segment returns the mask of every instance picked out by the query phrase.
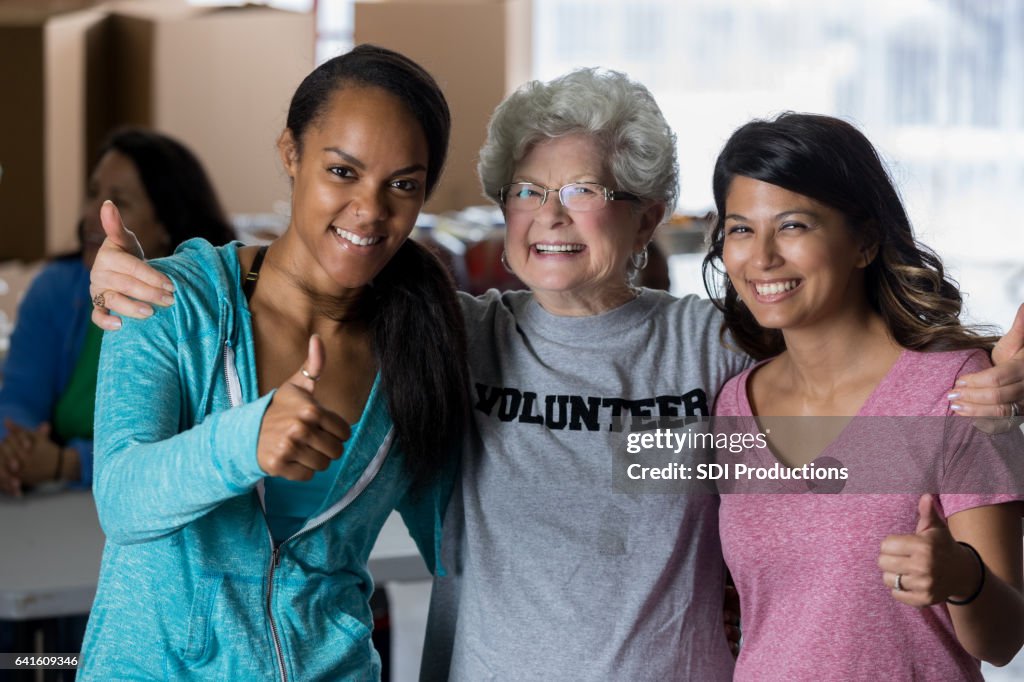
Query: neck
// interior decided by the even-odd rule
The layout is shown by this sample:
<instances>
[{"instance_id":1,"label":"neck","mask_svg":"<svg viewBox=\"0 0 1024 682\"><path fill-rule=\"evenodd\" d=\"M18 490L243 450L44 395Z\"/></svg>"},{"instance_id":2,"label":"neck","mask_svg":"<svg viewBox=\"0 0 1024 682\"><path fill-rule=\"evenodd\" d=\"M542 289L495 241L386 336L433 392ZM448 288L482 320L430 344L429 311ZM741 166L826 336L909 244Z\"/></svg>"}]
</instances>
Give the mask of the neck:
<instances>
[{"instance_id":1,"label":"neck","mask_svg":"<svg viewBox=\"0 0 1024 682\"><path fill-rule=\"evenodd\" d=\"M624 282L622 286L608 287L592 291L555 291L533 290L534 298L546 311L556 316L571 317L584 317L598 315L615 309L639 297L640 290Z\"/></svg>"},{"instance_id":2,"label":"neck","mask_svg":"<svg viewBox=\"0 0 1024 682\"><path fill-rule=\"evenodd\" d=\"M851 311L840 319L811 328L783 330L786 348L782 358L788 367L795 382L803 386L806 392L827 395L846 383L859 383L867 376L884 375L903 350L892 337L882 318L865 305L862 309Z\"/></svg>"},{"instance_id":3,"label":"neck","mask_svg":"<svg viewBox=\"0 0 1024 682\"><path fill-rule=\"evenodd\" d=\"M336 333L343 326L361 326L360 305L365 287L357 289L341 289L337 287L317 286L315 279L306 273L315 271L299 259L287 233L269 246L259 276L259 283L250 302L250 308L255 312L260 311L269 312L286 323L309 334L315 332L324 335Z\"/></svg>"}]
</instances>

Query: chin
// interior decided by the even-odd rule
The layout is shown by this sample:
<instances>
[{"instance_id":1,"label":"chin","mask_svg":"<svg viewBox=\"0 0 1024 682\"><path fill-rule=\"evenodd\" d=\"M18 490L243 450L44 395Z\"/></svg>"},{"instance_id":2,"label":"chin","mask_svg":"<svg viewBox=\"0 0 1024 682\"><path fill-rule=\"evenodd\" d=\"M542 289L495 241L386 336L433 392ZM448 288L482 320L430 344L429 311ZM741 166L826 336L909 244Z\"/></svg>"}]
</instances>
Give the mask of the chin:
<instances>
[{"instance_id":1,"label":"chin","mask_svg":"<svg viewBox=\"0 0 1024 682\"><path fill-rule=\"evenodd\" d=\"M760 327L766 329L783 331L793 326L793 322L790 320L781 320L776 317L771 316L758 318L760 317L753 315L754 319Z\"/></svg>"},{"instance_id":2,"label":"chin","mask_svg":"<svg viewBox=\"0 0 1024 682\"><path fill-rule=\"evenodd\" d=\"M558 293L562 293L569 292L577 286L577 282L566 278L564 273L530 273L528 272L523 275L516 275L532 290L538 289Z\"/></svg>"}]
</instances>

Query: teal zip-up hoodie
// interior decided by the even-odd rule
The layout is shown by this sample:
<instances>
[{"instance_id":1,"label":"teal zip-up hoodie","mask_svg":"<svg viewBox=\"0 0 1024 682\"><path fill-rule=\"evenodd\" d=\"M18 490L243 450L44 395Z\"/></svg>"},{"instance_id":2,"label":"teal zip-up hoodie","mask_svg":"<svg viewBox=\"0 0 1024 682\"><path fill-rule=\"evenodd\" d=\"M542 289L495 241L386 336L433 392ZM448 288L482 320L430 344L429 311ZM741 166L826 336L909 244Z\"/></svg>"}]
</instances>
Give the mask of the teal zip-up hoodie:
<instances>
[{"instance_id":1,"label":"teal zip-up hoodie","mask_svg":"<svg viewBox=\"0 0 1024 682\"><path fill-rule=\"evenodd\" d=\"M200 239L184 243L175 255L152 263L176 285L176 303L142 322L125 319L122 331L104 336L96 408L94 494L106 541L98 587L81 656L80 680L378 680L381 663L370 642L372 581L367 569L368 555L390 511L398 506L428 565L437 570L440 525L453 474L416 494L411 494L378 376L358 425L345 446L340 471L321 508L298 533L274 547L263 513L263 477L256 455L260 423L274 393L259 398L250 314L241 287L236 244L215 248Z\"/></svg>"}]
</instances>

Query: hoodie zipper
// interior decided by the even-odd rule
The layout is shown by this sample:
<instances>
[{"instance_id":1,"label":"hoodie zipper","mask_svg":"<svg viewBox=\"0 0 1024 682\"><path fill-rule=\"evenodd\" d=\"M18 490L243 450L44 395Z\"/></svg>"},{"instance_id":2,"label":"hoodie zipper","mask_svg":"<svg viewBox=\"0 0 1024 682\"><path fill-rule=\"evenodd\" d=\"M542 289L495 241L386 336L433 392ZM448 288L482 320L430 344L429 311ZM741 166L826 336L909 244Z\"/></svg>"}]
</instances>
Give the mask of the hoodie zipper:
<instances>
[{"instance_id":1,"label":"hoodie zipper","mask_svg":"<svg viewBox=\"0 0 1024 682\"><path fill-rule=\"evenodd\" d=\"M273 589L273 583L275 571L280 562L280 547L274 547L274 543L268 527L268 537L273 548L269 570L268 584L265 603L266 614L270 624L276 660L281 682L288 682L287 672L284 665L283 656L279 633L271 609ZM242 398L240 382L235 361L235 354L228 340L224 345L224 372L230 407L239 407L242 403Z\"/></svg>"},{"instance_id":2,"label":"hoodie zipper","mask_svg":"<svg viewBox=\"0 0 1024 682\"><path fill-rule=\"evenodd\" d=\"M324 525L346 508L367 488L379 472L390 451L394 436L393 427L379 447L373 458L355 484L346 493L341 500L319 517L276 546L268 526L268 535L272 549L265 606L268 619L270 624L281 681L288 682L279 634L272 612L272 599L274 575L280 563L281 549L285 544ZM237 407L242 403L240 382L235 364L235 356L229 342L225 342L224 351L224 371L230 406ZM258 486L258 497L266 520L265 504L261 482Z\"/></svg>"},{"instance_id":3,"label":"hoodie zipper","mask_svg":"<svg viewBox=\"0 0 1024 682\"><path fill-rule=\"evenodd\" d=\"M280 561L280 546L273 548L269 572L268 585L266 597L266 611L270 624L280 676L282 682L287 682L288 679L283 659L283 653L278 632L274 618L272 614L272 601L273 585L275 570L279 565ZM270 542L273 543L272 537Z\"/></svg>"},{"instance_id":4,"label":"hoodie zipper","mask_svg":"<svg viewBox=\"0 0 1024 682\"><path fill-rule=\"evenodd\" d=\"M242 400L240 382L235 364L235 355L229 340L224 343L224 374L227 387L229 402L231 407L237 407L242 404Z\"/></svg>"}]
</instances>

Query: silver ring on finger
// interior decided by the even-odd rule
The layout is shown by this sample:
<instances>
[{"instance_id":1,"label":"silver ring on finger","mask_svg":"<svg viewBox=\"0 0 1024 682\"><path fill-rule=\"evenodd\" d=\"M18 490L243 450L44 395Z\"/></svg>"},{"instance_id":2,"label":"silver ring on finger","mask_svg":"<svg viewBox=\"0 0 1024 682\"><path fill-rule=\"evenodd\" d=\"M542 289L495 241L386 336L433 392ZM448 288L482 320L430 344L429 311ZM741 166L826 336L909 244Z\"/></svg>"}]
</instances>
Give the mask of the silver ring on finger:
<instances>
[{"instance_id":1,"label":"silver ring on finger","mask_svg":"<svg viewBox=\"0 0 1024 682\"><path fill-rule=\"evenodd\" d=\"M1015 401L1011 401L1009 404L1010 410L1010 418L1018 418L1021 414L1021 409L1019 404Z\"/></svg>"},{"instance_id":2,"label":"silver ring on finger","mask_svg":"<svg viewBox=\"0 0 1024 682\"><path fill-rule=\"evenodd\" d=\"M899 592L904 591L902 584L902 574L896 574L896 576L893 587L893 590Z\"/></svg>"}]
</instances>

